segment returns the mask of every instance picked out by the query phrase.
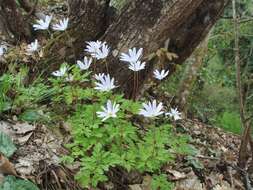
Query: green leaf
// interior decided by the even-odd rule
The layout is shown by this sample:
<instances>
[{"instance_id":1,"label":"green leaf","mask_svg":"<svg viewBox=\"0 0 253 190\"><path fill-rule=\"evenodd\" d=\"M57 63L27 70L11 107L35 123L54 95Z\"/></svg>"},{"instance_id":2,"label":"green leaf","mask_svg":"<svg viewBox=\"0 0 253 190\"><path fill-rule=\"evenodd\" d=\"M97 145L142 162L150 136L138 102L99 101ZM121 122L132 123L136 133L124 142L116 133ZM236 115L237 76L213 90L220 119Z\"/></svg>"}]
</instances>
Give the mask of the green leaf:
<instances>
[{"instance_id":1,"label":"green leaf","mask_svg":"<svg viewBox=\"0 0 253 190\"><path fill-rule=\"evenodd\" d=\"M122 100L122 104L121 107L122 109L130 112L134 114L137 114L138 113L140 108L141 108L141 103L132 101L130 100L124 100L126 99Z\"/></svg>"},{"instance_id":2,"label":"green leaf","mask_svg":"<svg viewBox=\"0 0 253 190\"><path fill-rule=\"evenodd\" d=\"M152 178L151 186L152 190L170 190L174 189L173 187L174 185L168 181L167 180L167 176L165 174L161 174L159 175L154 175Z\"/></svg>"},{"instance_id":3,"label":"green leaf","mask_svg":"<svg viewBox=\"0 0 253 190\"><path fill-rule=\"evenodd\" d=\"M31 122L39 121L42 117L41 114L40 114L35 110L27 110L19 116L20 119L24 121Z\"/></svg>"},{"instance_id":4,"label":"green leaf","mask_svg":"<svg viewBox=\"0 0 253 190\"><path fill-rule=\"evenodd\" d=\"M6 177L5 178L3 183L0 187L0 190L39 190L39 188L37 187L31 182L27 180L22 180L18 179L13 176L8 176Z\"/></svg>"},{"instance_id":5,"label":"green leaf","mask_svg":"<svg viewBox=\"0 0 253 190\"><path fill-rule=\"evenodd\" d=\"M202 169L205 167L203 165L199 160L192 156L187 156L186 159L187 159L187 163L197 169Z\"/></svg>"},{"instance_id":6,"label":"green leaf","mask_svg":"<svg viewBox=\"0 0 253 190\"><path fill-rule=\"evenodd\" d=\"M11 102L9 102L5 100L2 100L0 97L0 113L11 109Z\"/></svg>"},{"instance_id":7,"label":"green leaf","mask_svg":"<svg viewBox=\"0 0 253 190\"><path fill-rule=\"evenodd\" d=\"M12 155L16 150L16 148L9 136L0 131L0 151L3 155L4 153L4 156L8 157L12 156Z\"/></svg>"}]
</instances>

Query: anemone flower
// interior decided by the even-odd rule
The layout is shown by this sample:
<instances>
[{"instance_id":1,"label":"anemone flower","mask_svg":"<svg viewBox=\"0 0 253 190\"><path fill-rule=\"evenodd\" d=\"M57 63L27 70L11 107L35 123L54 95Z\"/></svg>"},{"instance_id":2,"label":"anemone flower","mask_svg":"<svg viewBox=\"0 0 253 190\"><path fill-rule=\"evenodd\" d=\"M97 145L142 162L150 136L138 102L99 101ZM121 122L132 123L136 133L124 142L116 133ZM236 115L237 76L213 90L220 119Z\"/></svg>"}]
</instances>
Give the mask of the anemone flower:
<instances>
[{"instance_id":1,"label":"anemone flower","mask_svg":"<svg viewBox=\"0 0 253 190\"><path fill-rule=\"evenodd\" d=\"M46 19L39 19L37 20L37 24L33 24L34 31L35 30L47 30L49 27L50 23L52 19L52 16L50 16L46 15L45 18Z\"/></svg>"},{"instance_id":2,"label":"anemone flower","mask_svg":"<svg viewBox=\"0 0 253 190\"><path fill-rule=\"evenodd\" d=\"M68 26L69 18L65 18L61 20L58 22L59 23L53 25L52 28L53 30L58 31L65 31L66 30Z\"/></svg>"},{"instance_id":3,"label":"anemone flower","mask_svg":"<svg viewBox=\"0 0 253 190\"><path fill-rule=\"evenodd\" d=\"M169 69L168 71L163 70L161 71L156 70L152 73L154 73L154 77L159 80L161 80L165 78L169 73Z\"/></svg>"},{"instance_id":4,"label":"anemone flower","mask_svg":"<svg viewBox=\"0 0 253 190\"><path fill-rule=\"evenodd\" d=\"M99 82L95 82L96 86L95 89L103 92L107 92L117 87L114 84L114 78L110 78L110 75L108 74L106 75L102 76L104 77L99 78Z\"/></svg>"},{"instance_id":5,"label":"anemone flower","mask_svg":"<svg viewBox=\"0 0 253 190\"><path fill-rule=\"evenodd\" d=\"M143 48L140 48L138 51L135 47L131 49L129 49L128 54L126 53L121 53L120 60L126 62L132 63L136 63L141 57L143 53Z\"/></svg>"},{"instance_id":6,"label":"anemone flower","mask_svg":"<svg viewBox=\"0 0 253 190\"><path fill-rule=\"evenodd\" d=\"M139 114L145 116L143 117L147 117L151 118L156 117L164 113L162 110L163 108L163 104L161 103L160 102L157 106L157 101L155 100L154 99L151 103L151 101L146 104L147 103L143 103L143 108L141 109L140 110Z\"/></svg>"},{"instance_id":7,"label":"anemone flower","mask_svg":"<svg viewBox=\"0 0 253 190\"><path fill-rule=\"evenodd\" d=\"M170 110L170 112L164 114L173 118L174 118L175 122L177 120L183 119L181 117L181 113L176 109L178 108L173 109L172 107Z\"/></svg>"},{"instance_id":8,"label":"anemone flower","mask_svg":"<svg viewBox=\"0 0 253 190\"><path fill-rule=\"evenodd\" d=\"M88 70L90 67L92 62L92 58L89 58L85 56L83 60L83 61L78 60L77 63L78 67L82 70Z\"/></svg>"},{"instance_id":9,"label":"anemone flower","mask_svg":"<svg viewBox=\"0 0 253 190\"><path fill-rule=\"evenodd\" d=\"M116 102L113 103L109 100L108 100L105 108L104 106L101 107L103 111L96 112L99 118L102 118L102 121L104 121L110 118L116 118L117 116L116 114L119 110L119 104L114 103Z\"/></svg>"},{"instance_id":10,"label":"anemone flower","mask_svg":"<svg viewBox=\"0 0 253 190\"><path fill-rule=\"evenodd\" d=\"M64 66L62 67L58 70L53 72L52 75L57 76L55 77L60 77L64 76L67 70L67 68L68 67Z\"/></svg>"},{"instance_id":11,"label":"anemone flower","mask_svg":"<svg viewBox=\"0 0 253 190\"><path fill-rule=\"evenodd\" d=\"M30 55L39 50L40 46L37 39L35 41L29 44L28 45L26 50L29 55L30 53Z\"/></svg>"}]
</instances>

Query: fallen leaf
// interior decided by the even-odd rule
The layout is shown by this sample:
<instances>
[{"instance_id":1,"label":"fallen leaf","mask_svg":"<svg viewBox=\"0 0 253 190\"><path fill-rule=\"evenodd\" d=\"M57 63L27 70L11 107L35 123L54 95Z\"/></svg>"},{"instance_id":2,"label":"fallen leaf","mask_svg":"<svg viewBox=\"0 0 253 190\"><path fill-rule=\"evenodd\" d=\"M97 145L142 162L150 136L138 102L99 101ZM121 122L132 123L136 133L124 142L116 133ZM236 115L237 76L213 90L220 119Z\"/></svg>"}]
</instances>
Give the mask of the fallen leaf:
<instances>
[{"instance_id":1,"label":"fallen leaf","mask_svg":"<svg viewBox=\"0 0 253 190\"><path fill-rule=\"evenodd\" d=\"M170 52L167 52L166 55L168 60L172 61L173 59L177 59L178 57L178 55L174 53Z\"/></svg>"},{"instance_id":2,"label":"fallen leaf","mask_svg":"<svg viewBox=\"0 0 253 190\"><path fill-rule=\"evenodd\" d=\"M144 190L141 188L141 184L137 184L133 185L129 185L130 190Z\"/></svg>"},{"instance_id":3,"label":"fallen leaf","mask_svg":"<svg viewBox=\"0 0 253 190\"><path fill-rule=\"evenodd\" d=\"M205 190L202 184L196 175L192 172L191 173L187 175L187 179L181 180L177 183L175 190Z\"/></svg>"},{"instance_id":4,"label":"fallen leaf","mask_svg":"<svg viewBox=\"0 0 253 190\"><path fill-rule=\"evenodd\" d=\"M185 175L185 173L182 173L175 170L167 169L166 171L174 176L170 178L172 179L171 180L175 181L179 180L184 179L188 176Z\"/></svg>"},{"instance_id":5,"label":"fallen leaf","mask_svg":"<svg viewBox=\"0 0 253 190\"><path fill-rule=\"evenodd\" d=\"M13 165L8 159L1 154L0 155L0 173L3 174L12 175L17 176L17 174Z\"/></svg>"},{"instance_id":6,"label":"fallen leaf","mask_svg":"<svg viewBox=\"0 0 253 190\"><path fill-rule=\"evenodd\" d=\"M13 128L16 130L16 134L24 134L35 130L35 126L31 125L27 123L18 123L14 125L13 124Z\"/></svg>"},{"instance_id":7,"label":"fallen leaf","mask_svg":"<svg viewBox=\"0 0 253 190\"><path fill-rule=\"evenodd\" d=\"M149 175L147 175L143 177L143 181L142 186L143 190L151 190L152 177Z\"/></svg>"},{"instance_id":8,"label":"fallen leaf","mask_svg":"<svg viewBox=\"0 0 253 190\"><path fill-rule=\"evenodd\" d=\"M34 172L34 168L32 162L32 160L30 161L20 158L18 161L17 165L16 163L15 166L16 169L21 175L26 176L24 175L29 175Z\"/></svg>"},{"instance_id":9,"label":"fallen leaf","mask_svg":"<svg viewBox=\"0 0 253 190\"><path fill-rule=\"evenodd\" d=\"M224 180L222 184L220 184L216 185L213 189L214 190L236 190L234 188L230 187L230 185L226 182Z\"/></svg>"},{"instance_id":10,"label":"fallen leaf","mask_svg":"<svg viewBox=\"0 0 253 190\"><path fill-rule=\"evenodd\" d=\"M20 145L23 145L24 144L29 140L33 133L28 133L28 134L22 137L20 137L17 139Z\"/></svg>"}]
</instances>

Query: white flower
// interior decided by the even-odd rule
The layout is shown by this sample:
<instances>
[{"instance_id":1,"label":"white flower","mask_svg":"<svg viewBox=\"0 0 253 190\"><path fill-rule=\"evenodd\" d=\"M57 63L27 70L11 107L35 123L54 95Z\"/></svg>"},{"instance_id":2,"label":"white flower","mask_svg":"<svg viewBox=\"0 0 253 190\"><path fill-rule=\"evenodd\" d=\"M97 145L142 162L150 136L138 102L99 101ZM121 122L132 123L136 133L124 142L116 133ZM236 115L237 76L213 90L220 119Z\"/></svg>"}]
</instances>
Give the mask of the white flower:
<instances>
[{"instance_id":1,"label":"white flower","mask_svg":"<svg viewBox=\"0 0 253 190\"><path fill-rule=\"evenodd\" d=\"M97 52L102 45L102 42L100 41L91 41L86 43L88 44L86 47L85 51L91 54L92 53Z\"/></svg>"},{"instance_id":2,"label":"white flower","mask_svg":"<svg viewBox=\"0 0 253 190\"><path fill-rule=\"evenodd\" d=\"M108 45L106 45L106 42L96 41L90 41L92 42L87 42L88 45L87 46L85 50L87 52L91 54L91 56L99 60L99 59L103 59L107 57L109 53L110 49Z\"/></svg>"},{"instance_id":3,"label":"white flower","mask_svg":"<svg viewBox=\"0 0 253 190\"><path fill-rule=\"evenodd\" d=\"M177 120L182 119L181 117L181 113L176 109L178 108L173 109L172 107L170 111L171 112L165 113L166 117L167 115L173 118L175 119L173 120Z\"/></svg>"},{"instance_id":4,"label":"white flower","mask_svg":"<svg viewBox=\"0 0 253 190\"><path fill-rule=\"evenodd\" d=\"M7 47L4 45L0 45L0 57L2 57L7 50Z\"/></svg>"},{"instance_id":5,"label":"white flower","mask_svg":"<svg viewBox=\"0 0 253 190\"><path fill-rule=\"evenodd\" d=\"M64 18L64 19L59 21L59 23L53 25L52 28L53 30L58 31L65 31L66 30L68 26L69 18Z\"/></svg>"},{"instance_id":6,"label":"white flower","mask_svg":"<svg viewBox=\"0 0 253 190\"><path fill-rule=\"evenodd\" d=\"M29 43L26 50L28 54L32 54L37 51L38 51L38 50L40 46L37 39L35 41L30 44Z\"/></svg>"},{"instance_id":7,"label":"white flower","mask_svg":"<svg viewBox=\"0 0 253 190\"><path fill-rule=\"evenodd\" d=\"M101 81L103 78L105 74L103 73L101 74L100 72L99 74L95 74L94 77L95 79Z\"/></svg>"},{"instance_id":8,"label":"white flower","mask_svg":"<svg viewBox=\"0 0 253 190\"><path fill-rule=\"evenodd\" d=\"M69 75L64 79L68 82L72 82L74 80L74 76L70 74L71 75Z\"/></svg>"},{"instance_id":9,"label":"white flower","mask_svg":"<svg viewBox=\"0 0 253 190\"><path fill-rule=\"evenodd\" d=\"M128 54L124 53L121 53L120 60L123 61L131 63L136 63L141 57L143 53L143 48L141 48L137 51L135 47L133 49L129 49Z\"/></svg>"},{"instance_id":10,"label":"white flower","mask_svg":"<svg viewBox=\"0 0 253 190\"><path fill-rule=\"evenodd\" d=\"M154 77L159 80L161 80L165 78L169 73L169 69L168 71L163 70L160 72L157 70L156 70L152 73L154 73Z\"/></svg>"},{"instance_id":11,"label":"white flower","mask_svg":"<svg viewBox=\"0 0 253 190\"><path fill-rule=\"evenodd\" d=\"M60 77L64 76L67 70L67 67L65 66L63 67L62 67L58 70L53 72L52 75L57 76L55 77Z\"/></svg>"},{"instance_id":12,"label":"white flower","mask_svg":"<svg viewBox=\"0 0 253 190\"><path fill-rule=\"evenodd\" d=\"M101 107L103 111L97 112L96 112L99 118L103 118L102 121L104 121L108 119L109 118L116 118L117 116L116 114L119 110L119 104L114 103L116 102L113 103L109 100L108 99L106 107L103 106Z\"/></svg>"},{"instance_id":13,"label":"white flower","mask_svg":"<svg viewBox=\"0 0 253 190\"><path fill-rule=\"evenodd\" d=\"M77 62L78 67L82 70L88 70L92 62L92 58L88 59L85 55L83 62L79 60Z\"/></svg>"},{"instance_id":14,"label":"white flower","mask_svg":"<svg viewBox=\"0 0 253 190\"><path fill-rule=\"evenodd\" d=\"M49 27L50 23L52 19L52 16L50 16L46 15L45 19L41 19L37 20L37 24L34 24L33 26L34 30L47 30Z\"/></svg>"},{"instance_id":15,"label":"white flower","mask_svg":"<svg viewBox=\"0 0 253 190\"><path fill-rule=\"evenodd\" d=\"M104 43L103 43L101 48L96 52L91 54L91 55L99 60L102 59L106 58L109 54L110 49L109 46Z\"/></svg>"},{"instance_id":16,"label":"white flower","mask_svg":"<svg viewBox=\"0 0 253 190\"><path fill-rule=\"evenodd\" d=\"M95 89L99 90L103 92L112 90L113 89L117 87L114 84L114 78L111 79L109 74L105 75L104 76L99 78L99 82L95 82L96 86Z\"/></svg>"},{"instance_id":17,"label":"white flower","mask_svg":"<svg viewBox=\"0 0 253 190\"><path fill-rule=\"evenodd\" d=\"M143 109L140 109L140 110L139 114L144 116L147 117L155 117L160 115L164 113L163 110L162 112L163 107L162 103L159 103L158 106L156 100L153 100L153 102L148 102L147 104L143 103L142 106L143 104Z\"/></svg>"},{"instance_id":18,"label":"white flower","mask_svg":"<svg viewBox=\"0 0 253 190\"><path fill-rule=\"evenodd\" d=\"M145 67L146 62L145 64L145 62L141 63L140 61L136 61L138 62L129 63L129 69L133 71L139 71L144 69Z\"/></svg>"}]
</instances>

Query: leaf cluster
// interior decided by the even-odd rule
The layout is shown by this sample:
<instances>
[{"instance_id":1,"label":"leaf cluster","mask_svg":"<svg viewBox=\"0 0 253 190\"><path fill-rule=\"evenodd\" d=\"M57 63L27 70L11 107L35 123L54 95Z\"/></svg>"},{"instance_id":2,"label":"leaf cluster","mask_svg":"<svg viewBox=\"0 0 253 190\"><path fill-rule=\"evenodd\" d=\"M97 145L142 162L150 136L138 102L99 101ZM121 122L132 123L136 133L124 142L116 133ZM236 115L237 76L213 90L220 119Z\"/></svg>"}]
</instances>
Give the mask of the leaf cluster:
<instances>
[{"instance_id":1,"label":"leaf cluster","mask_svg":"<svg viewBox=\"0 0 253 190\"><path fill-rule=\"evenodd\" d=\"M76 161L80 162L81 166L76 178L84 187L95 187L100 183L108 180L108 173L112 168L119 167L128 172L136 170L142 173L160 173L163 165L173 162L174 157L178 154L187 154L192 151L188 145L189 139L184 136L176 135L173 131L172 125L170 125L168 120L160 120L152 119L148 121L144 121L142 117L138 116L139 109L141 108L141 103L126 99L120 93L104 92L99 92L94 89L94 81L90 71L82 71L76 66L69 66L66 75L59 77L50 77L46 80L38 79L28 86L25 82L27 70L22 68L16 75L10 74L6 74L0 77L0 102L7 102L11 105L10 110L21 109L20 118L31 122L39 120L44 116L44 120L54 120L52 116L64 118L70 124L71 128L72 142L65 146L70 149L70 154L62 158L63 162L72 163ZM117 118L110 118L104 122L97 116L96 112L101 110L101 107L105 105L108 99L120 105L120 109L117 113ZM167 182L163 176L154 178L154 187L162 189L166 186ZM49 112L49 117L45 118L45 112ZM62 66L67 66L64 62ZM71 77L71 80L66 80Z\"/></svg>"}]
</instances>

